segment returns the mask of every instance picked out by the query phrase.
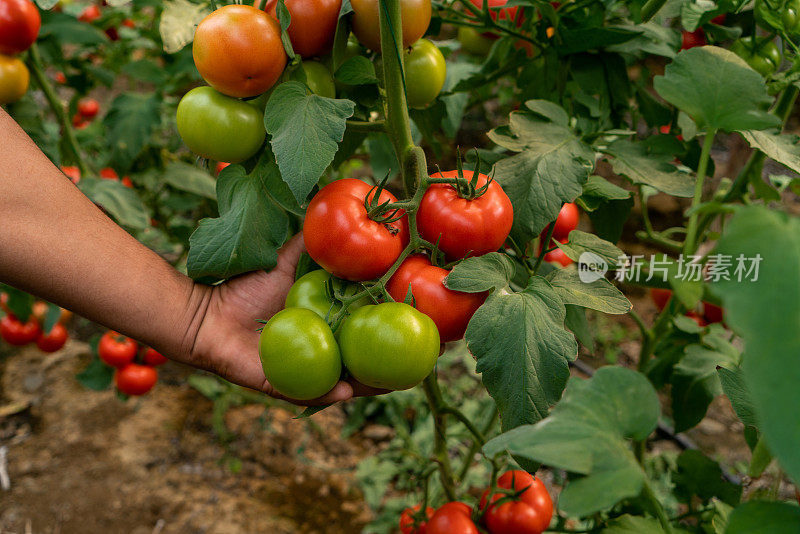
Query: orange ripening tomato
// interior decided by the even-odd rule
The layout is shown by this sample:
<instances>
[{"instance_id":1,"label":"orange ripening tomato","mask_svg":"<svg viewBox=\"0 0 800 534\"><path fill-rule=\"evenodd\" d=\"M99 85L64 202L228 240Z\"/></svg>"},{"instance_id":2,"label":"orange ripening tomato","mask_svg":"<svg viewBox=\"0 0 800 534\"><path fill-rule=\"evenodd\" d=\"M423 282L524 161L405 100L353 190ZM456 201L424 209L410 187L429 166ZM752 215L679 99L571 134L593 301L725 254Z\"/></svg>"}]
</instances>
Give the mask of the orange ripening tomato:
<instances>
[{"instance_id":1,"label":"orange ripening tomato","mask_svg":"<svg viewBox=\"0 0 800 534\"><path fill-rule=\"evenodd\" d=\"M305 58L309 58L326 54L332 50L333 43L341 5L341 0L286 0L285 5L291 17L291 21L287 30L294 52ZM271 16L277 20L277 0L267 0L265 9ZM256 0L254 5L258 5L261 0Z\"/></svg>"},{"instance_id":2,"label":"orange ripening tomato","mask_svg":"<svg viewBox=\"0 0 800 534\"><path fill-rule=\"evenodd\" d=\"M20 59L0 54L0 105L10 104L18 101L24 96L28 89L30 78L30 73L26 66Z\"/></svg>"},{"instance_id":3,"label":"orange ripening tomato","mask_svg":"<svg viewBox=\"0 0 800 534\"><path fill-rule=\"evenodd\" d=\"M381 51L379 15L379 0L351 0L353 11L352 22L353 32L360 43L372 50L377 52ZM424 36L430 24L432 12L431 0L400 0L402 25L403 48L407 48Z\"/></svg>"},{"instance_id":4,"label":"orange ripening tomato","mask_svg":"<svg viewBox=\"0 0 800 534\"><path fill-rule=\"evenodd\" d=\"M193 47L194 62L203 79L219 92L229 96L240 98L258 96L272 88L283 72L288 59L281 41L281 29L279 23L264 12L252 6L242 5L226 5L213 12L201 21L196 30Z\"/></svg>"},{"instance_id":5,"label":"orange ripening tomato","mask_svg":"<svg viewBox=\"0 0 800 534\"><path fill-rule=\"evenodd\" d=\"M395 301L404 302L410 287L415 300L415 307L433 320L437 327L442 342L454 341L463 338L468 324L473 315L486 299L488 292L468 293L450 290L443 283L449 271L433 265L428 258L420 254L415 254L406 259L388 282L386 289Z\"/></svg>"}]
</instances>

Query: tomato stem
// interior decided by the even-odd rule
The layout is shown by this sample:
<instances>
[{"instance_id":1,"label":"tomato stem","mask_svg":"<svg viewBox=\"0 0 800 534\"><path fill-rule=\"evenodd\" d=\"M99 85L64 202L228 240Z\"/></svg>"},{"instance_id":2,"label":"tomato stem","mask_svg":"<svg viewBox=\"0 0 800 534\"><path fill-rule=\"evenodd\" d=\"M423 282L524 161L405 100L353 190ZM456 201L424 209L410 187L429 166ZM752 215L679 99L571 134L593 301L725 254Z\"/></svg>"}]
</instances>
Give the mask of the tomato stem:
<instances>
[{"instance_id":1,"label":"tomato stem","mask_svg":"<svg viewBox=\"0 0 800 534\"><path fill-rule=\"evenodd\" d=\"M30 70L44 94L61 127L63 134L72 153L76 164L80 170L83 177L91 173L81 153L72 125L58 96L44 73L42 62L37 43L33 43L29 50L29 63Z\"/></svg>"},{"instance_id":2,"label":"tomato stem","mask_svg":"<svg viewBox=\"0 0 800 534\"><path fill-rule=\"evenodd\" d=\"M641 13L642 23L647 22L654 17L659 10L666 4L666 0L649 0L642 8Z\"/></svg>"},{"instance_id":3,"label":"tomato stem","mask_svg":"<svg viewBox=\"0 0 800 534\"><path fill-rule=\"evenodd\" d=\"M446 415L442 410L444 402L437 382L436 369L423 381L423 386L433 418L434 424L434 453L439 467L441 484L448 499L451 501L457 500L455 489L455 485L452 472L447 444L447 428Z\"/></svg>"},{"instance_id":4,"label":"tomato stem","mask_svg":"<svg viewBox=\"0 0 800 534\"><path fill-rule=\"evenodd\" d=\"M654 511L662 527L667 534L672 534L673 530L668 517L663 507L657 498L646 476L644 479L642 494L652 505Z\"/></svg>"},{"instance_id":5,"label":"tomato stem","mask_svg":"<svg viewBox=\"0 0 800 534\"><path fill-rule=\"evenodd\" d=\"M693 212L690 218L683 252L685 256L693 254L696 250L700 237L698 234L698 228L699 214L696 209L700 204L702 200L703 187L711 156L711 151L717 131L716 129L710 129L706 133L700 158L695 187L694 197L692 203Z\"/></svg>"},{"instance_id":6,"label":"tomato stem","mask_svg":"<svg viewBox=\"0 0 800 534\"><path fill-rule=\"evenodd\" d=\"M533 268L534 274L537 273L542 263L547 252L547 246L551 242L555 227L555 220L548 227L548 228L545 240L540 243L540 252L536 262Z\"/></svg>"},{"instance_id":7,"label":"tomato stem","mask_svg":"<svg viewBox=\"0 0 800 534\"><path fill-rule=\"evenodd\" d=\"M347 130L353 132L364 133L383 132L387 131L386 120L367 121L349 120L347 122Z\"/></svg>"}]
</instances>

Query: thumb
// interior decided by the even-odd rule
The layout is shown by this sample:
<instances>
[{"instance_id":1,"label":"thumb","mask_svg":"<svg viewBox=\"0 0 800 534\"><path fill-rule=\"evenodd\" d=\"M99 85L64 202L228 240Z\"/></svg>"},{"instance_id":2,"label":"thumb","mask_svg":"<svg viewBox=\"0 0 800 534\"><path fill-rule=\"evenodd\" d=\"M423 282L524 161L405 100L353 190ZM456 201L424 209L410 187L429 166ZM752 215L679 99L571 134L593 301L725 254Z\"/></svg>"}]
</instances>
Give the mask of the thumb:
<instances>
[{"instance_id":1,"label":"thumb","mask_svg":"<svg viewBox=\"0 0 800 534\"><path fill-rule=\"evenodd\" d=\"M305 250L304 241L302 231L294 236L279 250L278 261L276 270L289 274L294 277L295 272L301 255Z\"/></svg>"}]
</instances>

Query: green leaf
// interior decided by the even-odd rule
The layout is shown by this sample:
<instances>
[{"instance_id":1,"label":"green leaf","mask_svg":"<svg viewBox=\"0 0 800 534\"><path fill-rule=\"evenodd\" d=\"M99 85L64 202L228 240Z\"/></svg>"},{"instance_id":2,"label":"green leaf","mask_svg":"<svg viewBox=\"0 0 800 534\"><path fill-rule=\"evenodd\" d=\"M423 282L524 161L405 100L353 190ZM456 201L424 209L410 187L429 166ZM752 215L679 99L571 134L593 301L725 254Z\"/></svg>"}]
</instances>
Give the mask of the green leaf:
<instances>
[{"instance_id":1,"label":"green leaf","mask_svg":"<svg viewBox=\"0 0 800 534\"><path fill-rule=\"evenodd\" d=\"M477 293L495 289L507 287L514 274L515 268L512 260L506 255L496 252L477 257L467 258L456 265L445 279L445 286L452 290L470 293Z\"/></svg>"},{"instance_id":2,"label":"green leaf","mask_svg":"<svg viewBox=\"0 0 800 534\"><path fill-rule=\"evenodd\" d=\"M497 144L519 154L500 161L494 167L495 177L511 199L514 209L514 225L511 236L519 243L527 243L535 237L550 223L556 219L564 202L571 202L582 193L583 186L594 167L594 152L575 135L566 125L566 113L552 103L534 100L526 103L529 112L515 112L511 114L509 126L492 130L488 136Z\"/></svg>"},{"instance_id":3,"label":"green leaf","mask_svg":"<svg viewBox=\"0 0 800 534\"><path fill-rule=\"evenodd\" d=\"M163 173L164 181L174 188L201 196L212 200L216 200L216 183L213 177L208 173L192 165L182 162L174 162L167 165Z\"/></svg>"},{"instance_id":4,"label":"green leaf","mask_svg":"<svg viewBox=\"0 0 800 534\"><path fill-rule=\"evenodd\" d=\"M215 219L204 219L191 237L187 269L190 277L207 281L223 280L244 273L257 270L270 270L277 265L277 250L287 240L289 233L289 222L287 214L270 195L268 182L279 179L279 170L274 162L258 165L250 175L246 175L243 167L236 165L228 167L220 175L217 182L217 191L220 217Z\"/></svg>"},{"instance_id":5,"label":"green leaf","mask_svg":"<svg viewBox=\"0 0 800 534\"><path fill-rule=\"evenodd\" d=\"M600 531L601 534L664 534L664 531L659 521L655 519L645 517L628 515L627 514L616 518L608 522L607 526Z\"/></svg>"},{"instance_id":6,"label":"green leaf","mask_svg":"<svg viewBox=\"0 0 800 534\"><path fill-rule=\"evenodd\" d=\"M630 198L633 193L607 181L606 179L596 175L591 175L583 187L583 192L579 200L583 201L584 207L590 211L594 210L600 202L611 200L621 200Z\"/></svg>"},{"instance_id":7,"label":"green leaf","mask_svg":"<svg viewBox=\"0 0 800 534\"><path fill-rule=\"evenodd\" d=\"M634 205L634 198L630 198L622 200L613 200L603 203L593 211L588 212L595 231L599 237L613 243L619 242L623 233L624 225L627 220Z\"/></svg>"},{"instance_id":8,"label":"green leaf","mask_svg":"<svg viewBox=\"0 0 800 534\"><path fill-rule=\"evenodd\" d=\"M784 503L776 502L750 501L735 508L729 518L726 534L800 534L800 507Z\"/></svg>"},{"instance_id":9,"label":"green leaf","mask_svg":"<svg viewBox=\"0 0 800 534\"><path fill-rule=\"evenodd\" d=\"M108 113L103 120L104 125L108 128L108 143L111 148L110 162L112 167L121 171L129 170L135 159L149 143L153 131L160 125L161 117L160 113L161 99L157 93L142 94L136 93L123 93L116 97L112 103Z\"/></svg>"},{"instance_id":10,"label":"green leaf","mask_svg":"<svg viewBox=\"0 0 800 534\"><path fill-rule=\"evenodd\" d=\"M746 386L743 371L739 366L733 369L721 368L717 370L720 377L722 388L724 392L731 402L733 408L741 422L746 426L756 428L758 427L755 410L752 400Z\"/></svg>"},{"instance_id":11,"label":"green leaf","mask_svg":"<svg viewBox=\"0 0 800 534\"><path fill-rule=\"evenodd\" d=\"M148 211L135 191L116 181L96 178L82 178L78 185L79 189L91 200L100 206L121 225L136 230L141 230L149 226Z\"/></svg>"},{"instance_id":12,"label":"green leaf","mask_svg":"<svg viewBox=\"0 0 800 534\"><path fill-rule=\"evenodd\" d=\"M733 258L730 280L720 280L712 283L712 290L720 296L726 313L726 323L744 339L743 369L746 385L755 406L760 428L770 449L780 461L783 468L795 481L800 481L800 457L797 453L797 445L800 441L800 425L794 413L786 407L800 405L800 358L787 356L800 354L800 253L800 221L785 214L762 207L748 207L741 210L731 219L714 253ZM740 282L736 273L737 259L740 255L744 258L761 258L757 280L744 275Z\"/></svg>"},{"instance_id":13,"label":"green leaf","mask_svg":"<svg viewBox=\"0 0 800 534\"><path fill-rule=\"evenodd\" d=\"M575 305L609 314L626 314L632 309L632 305L622 293L605 278L601 278L590 283L586 283L581 280L577 271L564 269L556 269L545 277L559 295L565 304Z\"/></svg>"},{"instance_id":14,"label":"green leaf","mask_svg":"<svg viewBox=\"0 0 800 534\"><path fill-rule=\"evenodd\" d=\"M42 326L42 331L47 334L51 332L53 328L59 321L61 317L62 312L60 307L56 305L51 303L47 303L47 310Z\"/></svg>"},{"instance_id":15,"label":"green leaf","mask_svg":"<svg viewBox=\"0 0 800 534\"><path fill-rule=\"evenodd\" d=\"M482 374L483 383L497 404L502 420L502 428L507 430L523 424L539 421L547 415L551 405L558 401L569 376L568 362L577 357L577 345L573 335L564 328L566 310L556 291L542 277L533 277L524 292L512 293L507 290L495 291L474 315L467 328L466 339L469 350L477 359L477 372Z\"/></svg>"},{"instance_id":16,"label":"green leaf","mask_svg":"<svg viewBox=\"0 0 800 534\"><path fill-rule=\"evenodd\" d=\"M697 450L688 450L681 453L677 460L677 471L674 476L674 480L676 487L676 495L681 502L687 503L691 502L693 497L699 497L704 503L716 497L722 501L733 506L739 503L743 488L724 479L722 470L718 463L709 458Z\"/></svg>"},{"instance_id":17,"label":"green leaf","mask_svg":"<svg viewBox=\"0 0 800 534\"><path fill-rule=\"evenodd\" d=\"M573 30L566 28L560 28L559 35L562 41L557 48L558 53L563 56L623 43L641 35L641 31L622 28L606 27L587 27Z\"/></svg>"},{"instance_id":18,"label":"green leaf","mask_svg":"<svg viewBox=\"0 0 800 534\"><path fill-rule=\"evenodd\" d=\"M639 496L645 481L645 475L629 447L627 439L642 440L656 428L660 411L658 398L654 389L643 375L623 367L602 367L591 379L571 378L562 399L547 419L535 425L522 426L499 436L485 444L484 451L489 457L503 451L585 476L570 481L559 496L559 508L568 515L582 517L607 509L623 499Z\"/></svg>"},{"instance_id":19,"label":"green leaf","mask_svg":"<svg viewBox=\"0 0 800 534\"><path fill-rule=\"evenodd\" d=\"M42 25L39 34L40 39L45 37L52 36L61 44L87 45L100 45L108 42L107 36L99 29L89 24L84 23L71 16L64 13L59 13L49 12L43 18Z\"/></svg>"},{"instance_id":20,"label":"green leaf","mask_svg":"<svg viewBox=\"0 0 800 534\"><path fill-rule=\"evenodd\" d=\"M800 136L792 134L781 134L775 131L762 131L753 130L740 132L741 134L751 147L761 151L769 157L793 171L800 173Z\"/></svg>"},{"instance_id":21,"label":"green leaf","mask_svg":"<svg viewBox=\"0 0 800 534\"><path fill-rule=\"evenodd\" d=\"M149 60L144 59L127 63L122 67L121 71L126 74L136 79L151 83L158 85L164 84L169 79L169 74L162 68L154 62Z\"/></svg>"},{"instance_id":22,"label":"green leaf","mask_svg":"<svg viewBox=\"0 0 800 534\"><path fill-rule=\"evenodd\" d=\"M165 0L159 24L159 31L165 52L172 54L176 53L193 40L196 27L211 11L209 4L203 3L199 5L188 0Z\"/></svg>"},{"instance_id":23,"label":"green leaf","mask_svg":"<svg viewBox=\"0 0 800 534\"><path fill-rule=\"evenodd\" d=\"M672 408L675 424L675 432L682 432L697 425L704 417L711 402L723 392L717 372L717 366L734 367L738 365L738 359L733 359L729 355L708 349L700 345L694 344L686 347L684 356L674 368L670 381L672 385Z\"/></svg>"},{"instance_id":24,"label":"green leaf","mask_svg":"<svg viewBox=\"0 0 800 534\"><path fill-rule=\"evenodd\" d=\"M594 350L594 341L592 332L586 316L585 309L581 307L567 304L566 307L566 314L565 325L575 336L579 343L590 350Z\"/></svg>"},{"instance_id":25,"label":"green leaf","mask_svg":"<svg viewBox=\"0 0 800 534\"><path fill-rule=\"evenodd\" d=\"M567 256L574 261L579 261L581 256L585 253L590 253L595 255L609 264L615 266L618 264L620 257L624 255L621 249L593 234L577 230L575 230L569 233L569 242L564 244L556 242L557 246L563 250Z\"/></svg>"},{"instance_id":26,"label":"green leaf","mask_svg":"<svg viewBox=\"0 0 800 534\"><path fill-rule=\"evenodd\" d=\"M187 380L189 385L207 398L213 400L219 397L225 391L225 387L220 378L206 375L192 374Z\"/></svg>"},{"instance_id":27,"label":"green leaf","mask_svg":"<svg viewBox=\"0 0 800 534\"><path fill-rule=\"evenodd\" d=\"M114 375L114 368L109 366L102 362L99 358L95 356L87 367L80 373L75 376L78 382L85 387L94 391L102 391L108 389L111 385Z\"/></svg>"},{"instance_id":28,"label":"green leaf","mask_svg":"<svg viewBox=\"0 0 800 534\"><path fill-rule=\"evenodd\" d=\"M610 162L615 173L623 175L636 184L644 184L674 196L685 197L693 197L695 179L687 172L680 170L670 162L675 158L671 155L650 152L647 146L640 142L636 143L623 139L612 143L602 151L611 156Z\"/></svg>"},{"instance_id":29,"label":"green leaf","mask_svg":"<svg viewBox=\"0 0 800 534\"><path fill-rule=\"evenodd\" d=\"M283 180L288 184L298 203L303 204L325 170L332 162L338 149L338 143L342 142L346 126L346 120L354 114L355 103L348 100L334 100L308 93L304 85L298 82L286 82L277 87L270 98L265 113L265 126L271 137L271 143Z\"/></svg>"},{"instance_id":30,"label":"green leaf","mask_svg":"<svg viewBox=\"0 0 800 534\"><path fill-rule=\"evenodd\" d=\"M339 67L335 74L336 80L342 83L350 85L368 85L377 84L379 81L376 75L374 66L370 60L363 56L356 56L348 59Z\"/></svg>"},{"instance_id":31,"label":"green leaf","mask_svg":"<svg viewBox=\"0 0 800 534\"><path fill-rule=\"evenodd\" d=\"M750 130L761 130L778 127L781 119L766 111L773 101L768 94L764 79L735 54L719 47L705 46L682 51L665 70L665 75L654 78L654 87L661 97L691 117L700 129L729 131Z\"/></svg>"}]
</instances>

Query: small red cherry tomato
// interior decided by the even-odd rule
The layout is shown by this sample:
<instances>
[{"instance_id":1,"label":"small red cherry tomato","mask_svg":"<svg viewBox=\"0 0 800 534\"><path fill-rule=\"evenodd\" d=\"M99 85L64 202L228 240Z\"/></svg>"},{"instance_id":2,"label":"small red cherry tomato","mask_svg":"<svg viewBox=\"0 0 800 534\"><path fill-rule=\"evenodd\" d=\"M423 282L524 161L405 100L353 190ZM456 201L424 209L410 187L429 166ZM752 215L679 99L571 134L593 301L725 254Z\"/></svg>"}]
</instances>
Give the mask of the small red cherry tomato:
<instances>
[{"instance_id":1,"label":"small red cherry tomato","mask_svg":"<svg viewBox=\"0 0 800 534\"><path fill-rule=\"evenodd\" d=\"M115 383L117 388L121 393L132 396L144 395L152 389L157 381L157 372L155 368L147 366L132 363L116 371L115 378Z\"/></svg>"}]
</instances>

